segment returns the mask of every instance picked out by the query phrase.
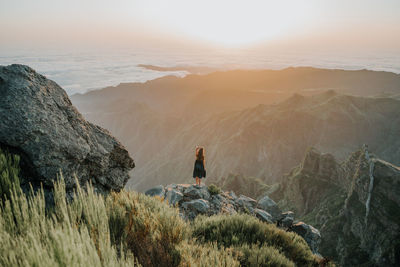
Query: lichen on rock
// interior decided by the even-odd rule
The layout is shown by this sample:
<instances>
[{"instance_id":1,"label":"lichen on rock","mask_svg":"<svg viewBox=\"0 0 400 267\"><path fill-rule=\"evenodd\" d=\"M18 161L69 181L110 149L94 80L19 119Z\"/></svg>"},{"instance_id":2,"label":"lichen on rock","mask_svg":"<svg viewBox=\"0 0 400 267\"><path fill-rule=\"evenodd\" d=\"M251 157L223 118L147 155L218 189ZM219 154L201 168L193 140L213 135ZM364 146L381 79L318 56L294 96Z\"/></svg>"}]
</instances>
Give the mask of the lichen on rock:
<instances>
[{"instance_id":1,"label":"lichen on rock","mask_svg":"<svg viewBox=\"0 0 400 267\"><path fill-rule=\"evenodd\" d=\"M87 121L83 117L72 104L65 91L53 81L38 73L28 66L14 64L9 66L0 66L0 147L21 156L22 179L21 186L29 191L29 183L36 189L43 185L45 191L50 192L54 182L59 174L62 173L66 184L67 194L75 187L75 175L81 184L91 181L96 191L103 193L113 190L117 191L123 188L129 178L128 172L136 165L123 145L106 130Z\"/></svg>"}]
</instances>

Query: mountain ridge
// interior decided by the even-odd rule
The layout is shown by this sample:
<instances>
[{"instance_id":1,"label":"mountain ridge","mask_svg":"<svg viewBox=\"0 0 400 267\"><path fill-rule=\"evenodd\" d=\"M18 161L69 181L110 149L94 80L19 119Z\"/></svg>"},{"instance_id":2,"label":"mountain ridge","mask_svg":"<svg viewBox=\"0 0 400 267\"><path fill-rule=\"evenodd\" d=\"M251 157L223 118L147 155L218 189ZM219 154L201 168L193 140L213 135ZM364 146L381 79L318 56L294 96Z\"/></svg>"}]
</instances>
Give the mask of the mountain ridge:
<instances>
[{"instance_id":1,"label":"mountain ridge","mask_svg":"<svg viewBox=\"0 0 400 267\"><path fill-rule=\"evenodd\" d=\"M363 148L349 155L347 159L339 164L331 154L322 154L314 149L310 149L306 154L302 163L283 178L278 188L269 195L283 208L294 210L302 220L315 226L322 232L321 253L327 257L331 257L342 266L364 265L369 266L397 266L400 262L398 234L400 229L400 193L400 168L377 157L369 152L365 145Z\"/></svg>"}]
</instances>

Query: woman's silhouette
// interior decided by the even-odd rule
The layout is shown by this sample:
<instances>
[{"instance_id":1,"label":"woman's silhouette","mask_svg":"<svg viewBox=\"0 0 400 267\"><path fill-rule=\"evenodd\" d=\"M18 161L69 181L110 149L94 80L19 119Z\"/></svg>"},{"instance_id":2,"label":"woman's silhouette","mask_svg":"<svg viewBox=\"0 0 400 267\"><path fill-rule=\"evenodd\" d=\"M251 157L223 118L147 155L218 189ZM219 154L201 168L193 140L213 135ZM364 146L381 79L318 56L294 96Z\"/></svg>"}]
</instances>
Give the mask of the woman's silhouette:
<instances>
[{"instance_id":1,"label":"woman's silhouette","mask_svg":"<svg viewBox=\"0 0 400 267\"><path fill-rule=\"evenodd\" d=\"M206 177L205 162L205 152L203 147L196 147L196 153L195 151L196 159L194 165L193 176L196 180L196 185L200 186L201 184L201 179Z\"/></svg>"}]
</instances>

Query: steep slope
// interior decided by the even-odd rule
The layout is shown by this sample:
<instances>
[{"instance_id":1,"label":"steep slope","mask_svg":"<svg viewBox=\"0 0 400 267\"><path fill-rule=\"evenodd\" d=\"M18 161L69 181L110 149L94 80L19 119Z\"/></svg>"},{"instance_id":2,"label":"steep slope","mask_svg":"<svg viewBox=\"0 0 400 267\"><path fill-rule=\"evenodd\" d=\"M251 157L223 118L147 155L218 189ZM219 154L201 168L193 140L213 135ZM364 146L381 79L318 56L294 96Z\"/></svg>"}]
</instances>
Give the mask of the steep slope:
<instances>
[{"instance_id":1,"label":"steep slope","mask_svg":"<svg viewBox=\"0 0 400 267\"><path fill-rule=\"evenodd\" d=\"M400 130L400 101L388 98L367 98L342 95L330 91L322 94L308 97L296 95L279 104L270 106L262 105L238 112L222 113L206 119L190 122L177 129L176 133L162 149L148 162L135 171L135 178L128 183L137 188L144 189L152 185L173 182L182 182L190 180L194 147L199 144L204 145L206 149L208 172L211 180L216 180L231 173L240 173L245 176L251 176L260 178L270 184L276 181L300 162L307 148L313 146L322 151L331 151L334 156L343 159L349 153L365 143L382 158L396 164L400 164L400 141L397 137Z\"/></svg>"},{"instance_id":2,"label":"steep slope","mask_svg":"<svg viewBox=\"0 0 400 267\"><path fill-rule=\"evenodd\" d=\"M230 174L257 177L268 183L273 183L300 161L306 148L313 145L322 151L329 151L340 160L366 142L384 160L400 165L400 152L396 136L399 130L399 102L389 97L365 97L347 96L340 93L349 93L363 95L398 95L400 80L399 75L384 72L329 70L310 68L290 68L279 71L232 71L212 73L207 75L190 75L184 78L166 77L144 83L124 84L85 94L72 96L72 100L87 119L108 129L126 144L129 151L133 151L139 162L128 186L142 190L160 183L185 182L190 180L194 146L205 145L207 153L207 167L211 178L217 180Z\"/></svg>"},{"instance_id":3,"label":"steep slope","mask_svg":"<svg viewBox=\"0 0 400 267\"><path fill-rule=\"evenodd\" d=\"M400 262L400 234L400 168L399 168L370 154L365 146L363 149L351 154L347 160L340 164L329 154L321 154L313 149L308 152L302 164L285 177L278 190L270 195L274 200L278 200L281 207L292 208L300 214L305 222L312 224L320 229L322 238L320 250L323 255L331 257L341 265L346 266L398 266Z\"/></svg>"}]
</instances>

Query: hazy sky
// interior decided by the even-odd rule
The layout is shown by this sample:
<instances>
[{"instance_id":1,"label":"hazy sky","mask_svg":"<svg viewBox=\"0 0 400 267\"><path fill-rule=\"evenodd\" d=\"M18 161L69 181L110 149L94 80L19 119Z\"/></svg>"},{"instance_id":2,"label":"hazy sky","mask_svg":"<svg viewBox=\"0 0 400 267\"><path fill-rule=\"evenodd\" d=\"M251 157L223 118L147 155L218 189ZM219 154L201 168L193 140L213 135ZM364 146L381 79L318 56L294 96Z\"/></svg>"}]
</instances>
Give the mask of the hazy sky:
<instances>
[{"instance_id":1,"label":"hazy sky","mask_svg":"<svg viewBox=\"0 0 400 267\"><path fill-rule=\"evenodd\" d=\"M233 48L251 46L274 46L292 48L299 48L360 49L400 51L400 0L312 0L274 1L202 0L197 1L183 0L50 0L0 0L0 45L41 46L48 46L61 44L72 45L94 44L107 46L111 45L174 46L203 45Z\"/></svg>"}]
</instances>

